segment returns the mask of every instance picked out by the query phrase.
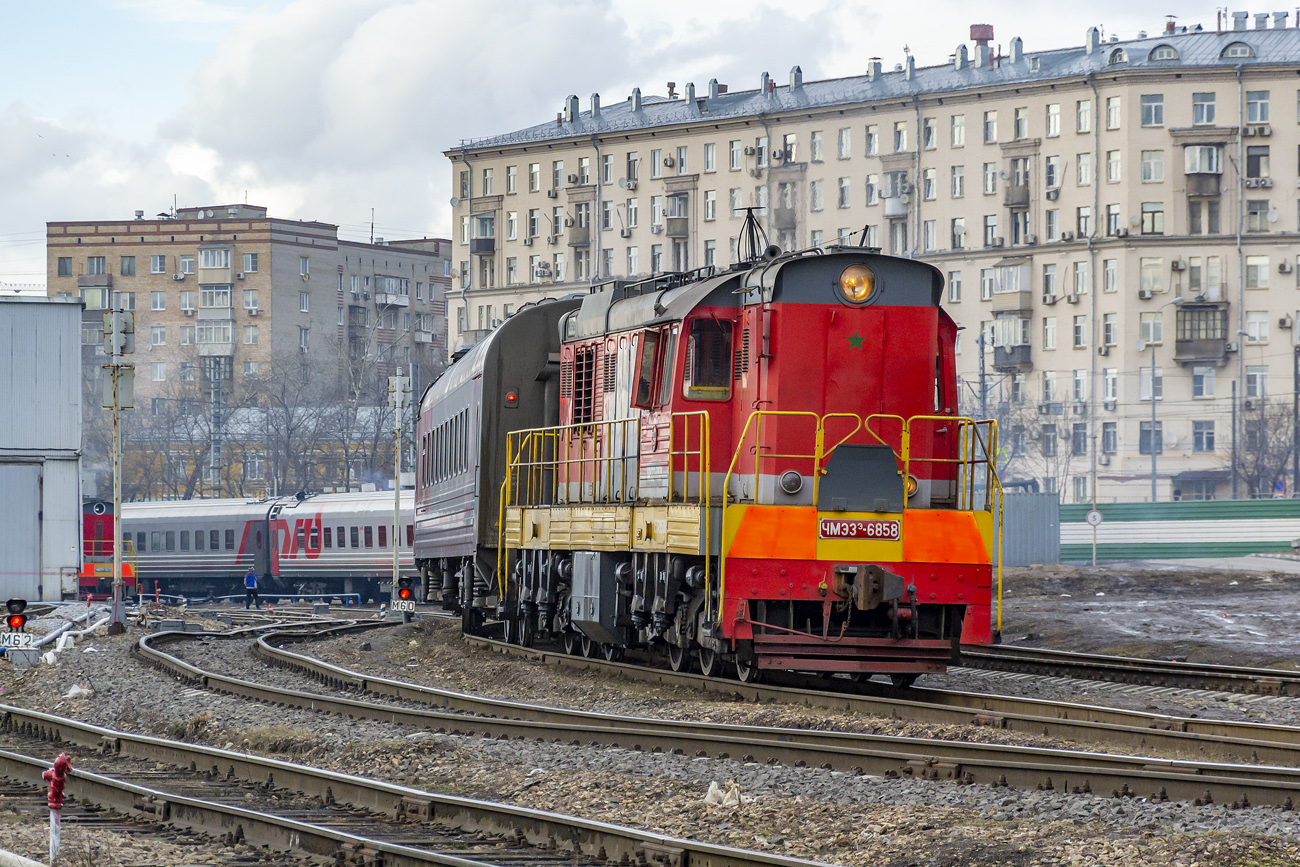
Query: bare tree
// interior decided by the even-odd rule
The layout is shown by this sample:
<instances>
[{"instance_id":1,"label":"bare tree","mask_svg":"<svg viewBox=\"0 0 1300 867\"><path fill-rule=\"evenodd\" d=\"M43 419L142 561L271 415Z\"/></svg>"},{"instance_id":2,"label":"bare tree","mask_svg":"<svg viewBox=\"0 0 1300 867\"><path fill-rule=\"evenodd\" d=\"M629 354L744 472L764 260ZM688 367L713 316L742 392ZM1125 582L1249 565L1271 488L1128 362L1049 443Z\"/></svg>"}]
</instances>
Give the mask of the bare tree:
<instances>
[{"instance_id":1,"label":"bare tree","mask_svg":"<svg viewBox=\"0 0 1300 867\"><path fill-rule=\"evenodd\" d=\"M1294 443L1293 408L1290 399L1262 399L1257 409L1243 410L1240 446L1238 450L1237 471L1248 497L1270 497L1278 483L1285 483L1286 471L1291 462Z\"/></svg>"}]
</instances>

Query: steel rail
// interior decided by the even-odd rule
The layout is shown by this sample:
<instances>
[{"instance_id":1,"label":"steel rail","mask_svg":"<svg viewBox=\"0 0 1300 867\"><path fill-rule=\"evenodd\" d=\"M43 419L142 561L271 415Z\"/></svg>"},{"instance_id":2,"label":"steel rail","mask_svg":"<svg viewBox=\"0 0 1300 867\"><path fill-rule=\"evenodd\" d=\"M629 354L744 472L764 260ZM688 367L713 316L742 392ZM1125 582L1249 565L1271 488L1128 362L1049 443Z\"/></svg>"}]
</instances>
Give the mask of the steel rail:
<instances>
[{"instance_id":1,"label":"steel rail","mask_svg":"<svg viewBox=\"0 0 1300 867\"><path fill-rule=\"evenodd\" d=\"M210 769L215 777L228 777L289 790L401 819L440 823L470 831L515 835L537 845L558 846L592 857L603 851L610 860L676 867L689 864L710 867L813 867L817 862L672 837L598 821L523 807L431 792L377 780L234 751L113 730L72 719L0 704L0 730L24 737L94 748L108 755L158 762L192 770ZM234 828L231 817L243 824L245 838L278 848L299 848L330 856L342 845L356 845L344 834L324 828L324 849L300 844L316 838L309 823L258 825L259 813L217 804L227 815L214 827L202 816L188 813L202 804L186 805L188 799L74 769L68 783L68 794L118 809L225 834ZM480 867L479 863L363 839L360 843L404 860L383 860L384 865L436 863ZM46 761L24 757L10 765L11 754L0 750L0 775L39 785ZM253 821L247 824L241 814L251 812ZM297 833L299 845L291 845Z\"/></svg>"},{"instance_id":2,"label":"steel rail","mask_svg":"<svg viewBox=\"0 0 1300 867\"><path fill-rule=\"evenodd\" d=\"M955 725L980 725L1120 748L1154 751L1206 760L1300 766L1300 728L1252 723L1221 722L1028 699L1006 699L982 694L911 690L917 700L724 681L695 674L670 672L522 648L476 637L474 643L483 643L506 652L516 651L543 662L591 662L594 668L654 681L677 686L715 688L753 700L824 706L877 716ZM606 724L608 715L495 699L361 673L276 646L275 642L310 640L310 636L278 636L260 637L254 647L254 654L275 665L307 675L329 685L461 712L541 721L564 719L577 723ZM678 720L670 724L680 730L713 731L712 725ZM801 729L802 737L816 736Z\"/></svg>"},{"instance_id":3,"label":"steel rail","mask_svg":"<svg viewBox=\"0 0 1300 867\"><path fill-rule=\"evenodd\" d=\"M195 633L163 633L140 640L140 652L156 665L190 683L226 693L275 704L486 737L533 739L683 753L867 773L1044 789L1060 785L1080 791L1144 794L1177 800L1203 799L1290 807L1300 792L1300 768L1204 762L855 733L844 733L624 718L611 714L603 723L507 719L416 709L272 687L202 670L150 646L151 641L181 641L195 637ZM570 720L575 711L562 711L560 719Z\"/></svg>"},{"instance_id":4,"label":"steel rail","mask_svg":"<svg viewBox=\"0 0 1300 867\"><path fill-rule=\"evenodd\" d=\"M1279 696L1300 696L1300 672L1277 669L1228 666L1224 665L1145 659L1035 648L962 645L962 667L1070 677L1080 679Z\"/></svg>"}]
</instances>

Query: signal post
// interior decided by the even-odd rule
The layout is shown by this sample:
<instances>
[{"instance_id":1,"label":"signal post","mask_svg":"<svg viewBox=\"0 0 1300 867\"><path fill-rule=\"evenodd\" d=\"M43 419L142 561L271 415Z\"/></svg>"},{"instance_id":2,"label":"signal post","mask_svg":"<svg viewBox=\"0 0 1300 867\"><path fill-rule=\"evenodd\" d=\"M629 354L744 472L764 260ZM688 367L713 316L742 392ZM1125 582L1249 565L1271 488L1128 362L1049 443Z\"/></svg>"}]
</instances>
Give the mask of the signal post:
<instances>
[{"instance_id":1,"label":"signal post","mask_svg":"<svg viewBox=\"0 0 1300 867\"><path fill-rule=\"evenodd\" d=\"M394 433L395 437L394 456L394 499L392 588L390 598L390 609L402 612L403 622L409 622L414 606L409 579L401 579L399 554L401 542L401 527L400 514L402 418L403 410L411 406L411 380L399 373L388 378L388 404L394 411Z\"/></svg>"},{"instance_id":2,"label":"signal post","mask_svg":"<svg viewBox=\"0 0 1300 867\"><path fill-rule=\"evenodd\" d=\"M106 375L104 379L103 408L113 410L113 504L114 526L113 551L113 592L112 619L108 628L109 634L121 634L125 629L122 570L121 507L121 463L122 453L119 414L122 409L134 409L134 365L122 363L123 357L135 351L134 314L119 307L103 314L103 337L105 353L110 357L110 363L102 365Z\"/></svg>"}]
</instances>

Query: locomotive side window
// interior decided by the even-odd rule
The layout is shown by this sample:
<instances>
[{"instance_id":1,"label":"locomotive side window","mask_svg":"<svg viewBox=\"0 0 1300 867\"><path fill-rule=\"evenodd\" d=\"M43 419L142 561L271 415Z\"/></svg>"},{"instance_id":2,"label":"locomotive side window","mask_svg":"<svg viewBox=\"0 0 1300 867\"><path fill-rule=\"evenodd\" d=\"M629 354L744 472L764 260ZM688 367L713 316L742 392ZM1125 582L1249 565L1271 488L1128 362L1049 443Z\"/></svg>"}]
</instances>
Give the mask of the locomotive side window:
<instances>
[{"instance_id":1,"label":"locomotive side window","mask_svg":"<svg viewBox=\"0 0 1300 867\"><path fill-rule=\"evenodd\" d=\"M194 533L194 548L196 551L200 551L204 550L205 531L201 530L196 530Z\"/></svg>"},{"instance_id":2,"label":"locomotive side window","mask_svg":"<svg viewBox=\"0 0 1300 867\"><path fill-rule=\"evenodd\" d=\"M209 540L209 549L213 551L219 550L220 546L220 531L214 529L210 531Z\"/></svg>"},{"instance_id":3,"label":"locomotive side window","mask_svg":"<svg viewBox=\"0 0 1300 867\"><path fill-rule=\"evenodd\" d=\"M732 351L732 322L709 319L698 319L691 323L684 379L684 396L689 399L710 400L726 400L730 399Z\"/></svg>"},{"instance_id":4,"label":"locomotive side window","mask_svg":"<svg viewBox=\"0 0 1300 867\"><path fill-rule=\"evenodd\" d=\"M332 548L332 527L323 527L323 547L327 549Z\"/></svg>"},{"instance_id":5,"label":"locomotive side window","mask_svg":"<svg viewBox=\"0 0 1300 867\"><path fill-rule=\"evenodd\" d=\"M359 532L358 527L352 525L350 534L351 542L351 548L355 549L359 548Z\"/></svg>"},{"instance_id":6,"label":"locomotive side window","mask_svg":"<svg viewBox=\"0 0 1300 867\"><path fill-rule=\"evenodd\" d=\"M188 551L190 547L190 531L186 530L182 530L180 533L180 551Z\"/></svg>"},{"instance_id":7,"label":"locomotive side window","mask_svg":"<svg viewBox=\"0 0 1300 867\"><path fill-rule=\"evenodd\" d=\"M673 327L667 332L661 356L661 365L659 381L659 393L657 401L659 405L668 404L671 398L671 392L673 380L673 368L675 361L675 355L677 332L677 328Z\"/></svg>"},{"instance_id":8,"label":"locomotive side window","mask_svg":"<svg viewBox=\"0 0 1300 867\"><path fill-rule=\"evenodd\" d=\"M370 525L363 528L364 542L364 547L368 549L373 548L373 529Z\"/></svg>"},{"instance_id":9,"label":"locomotive side window","mask_svg":"<svg viewBox=\"0 0 1300 867\"><path fill-rule=\"evenodd\" d=\"M235 545L234 542L234 529L227 529L225 532L225 550L234 550Z\"/></svg>"},{"instance_id":10,"label":"locomotive side window","mask_svg":"<svg viewBox=\"0 0 1300 867\"><path fill-rule=\"evenodd\" d=\"M641 335L640 357L637 368L637 377L636 390L633 401L633 405L640 408L649 408L654 398L654 383L655 365L661 334L657 331L647 331Z\"/></svg>"},{"instance_id":11,"label":"locomotive side window","mask_svg":"<svg viewBox=\"0 0 1300 867\"><path fill-rule=\"evenodd\" d=\"M378 532L378 547L383 548L387 548L387 525L381 525L377 528Z\"/></svg>"}]
</instances>

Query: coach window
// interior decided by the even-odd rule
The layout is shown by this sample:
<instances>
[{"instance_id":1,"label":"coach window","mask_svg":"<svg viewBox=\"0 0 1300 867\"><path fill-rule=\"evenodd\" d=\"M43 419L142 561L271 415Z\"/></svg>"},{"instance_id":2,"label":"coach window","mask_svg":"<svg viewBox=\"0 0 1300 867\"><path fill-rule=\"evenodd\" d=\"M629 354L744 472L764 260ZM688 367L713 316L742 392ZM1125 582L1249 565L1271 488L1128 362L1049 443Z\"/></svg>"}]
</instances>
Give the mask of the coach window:
<instances>
[{"instance_id":1,"label":"coach window","mask_svg":"<svg viewBox=\"0 0 1300 867\"><path fill-rule=\"evenodd\" d=\"M209 532L209 549L213 551L219 550L220 546L220 531L214 529Z\"/></svg>"},{"instance_id":2,"label":"coach window","mask_svg":"<svg viewBox=\"0 0 1300 867\"><path fill-rule=\"evenodd\" d=\"M406 546L413 546L414 538L414 530L413 525L409 524L406 527Z\"/></svg>"},{"instance_id":3,"label":"coach window","mask_svg":"<svg viewBox=\"0 0 1300 867\"><path fill-rule=\"evenodd\" d=\"M696 319L691 323L684 378L684 398L700 400L726 400L730 399L731 367L732 322L709 319Z\"/></svg>"},{"instance_id":4,"label":"coach window","mask_svg":"<svg viewBox=\"0 0 1300 867\"><path fill-rule=\"evenodd\" d=\"M165 549L168 551L175 551L176 547L176 531L165 531Z\"/></svg>"},{"instance_id":5,"label":"coach window","mask_svg":"<svg viewBox=\"0 0 1300 867\"><path fill-rule=\"evenodd\" d=\"M359 530L357 526L352 526L350 530L351 548L356 549L360 547L359 542Z\"/></svg>"},{"instance_id":6,"label":"coach window","mask_svg":"<svg viewBox=\"0 0 1300 867\"><path fill-rule=\"evenodd\" d=\"M157 552L161 551L161 533L158 531L152 531L150 535L150 550L153 552Z\"/></svg>"},{"instance_id":7,"label":"coach window","mask_svg":"<svg viewBox=\"0 0 1300 867\"><path fill-rule=\"evenodd\" d=\"M641 408L650 408L654 397L654 385L655 363L657 359L657 353L662 333L658 331L647 331L641 335L640 360L638 366L636 391L633 402L634 406Z\"/></svg>"},{"instance_id":8,"label":"coach window","mask_svg":"<svg viewBox=\"0 0 1300 867\"><path fill-rule=\"evenodd\" d=\"M302 550L306 550L306 530L303 526L296 527L295 536L295 544L297 549Z\"/></svg>"},{"instance_id":9,"label":"coach window","mask_svg":"<svg viewBox=\"0 0 1300 867\"><path fill-rule=\"evenodd\" d=\"M194 533L194 548L196 551L200 551L204 550L204 545L205 531L201 530L196 530Z\"/></svg>"},{"instance_id":10,"label":"coach window","mask_svg":"<svg viewBox=\"0 0 1300 867\"><path fill-rule=\"evenodd\" d=\"M364 542L364 547L368 549L373 548L373 529L370 525L363 528Z\"/></svg>"},{"instance_id":11,"label":"coach window","mask_svg":"<svg viewBox=\"0 0 1300 867\"><path fill-rule=\"evenodd\" d=\"M386 525L380 525L378 528L378 547L383 548L387 548L387 529Z\"/></svg>"},{"instance_id":12,"label":"coach window","mask_svg":"<svg viewBox=\"0 0 1300 867\"><path fill-rule=\"evenodd\" d=\"M332 548L332 528L328 527L323 527L323 547L327 549Z\"/></svg>"},{"instance_id":13,"label":"coach window","mask_svg":"<svg viewBox=\"0 0 1300 867\"><path fill-rule=\"evenodd\" d=\"M346 528L342 526L339 526L336 531L337 541L337 545L339 549L344 549L347 547L346 532L345 534ZM355 538L354 540L354 548L355 546Z\"/></svg>"},{"instance_id":14,"label":"coach window","mask_svg":"<svg viewBox=\"0 0 1300 867\"><path fill-rule=\"evenodd\" d=\"M235 546L234 537L234 529L227 529L225 532L225 550L234 550Z\"/></svg>"},{"instance_id":15,"label":"coach window","mask_svg":"<svg viewBox=\"0 0 1300 867\"><path fill-rule=\"evenodd\" d=\"M190 531L184 530L180 532L180 551L188 551L190 546Z\"/></svg>"},{"instance_id":16,"label":"coach window","mask_svg":"<svg viewBox=\"0 0 1300 867\"><path fill-rule=\"evenodd\" d=\"M137 532L136 537L136 543L135 547L137 552L144 552L146 549L146 534L143 532Z\"/></svg>"}]
</instances>

